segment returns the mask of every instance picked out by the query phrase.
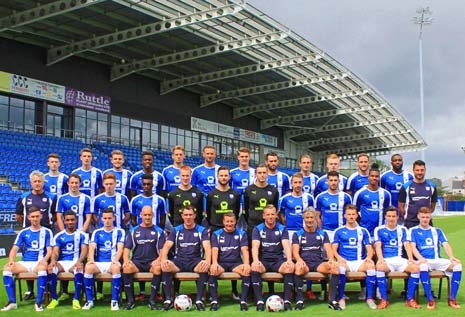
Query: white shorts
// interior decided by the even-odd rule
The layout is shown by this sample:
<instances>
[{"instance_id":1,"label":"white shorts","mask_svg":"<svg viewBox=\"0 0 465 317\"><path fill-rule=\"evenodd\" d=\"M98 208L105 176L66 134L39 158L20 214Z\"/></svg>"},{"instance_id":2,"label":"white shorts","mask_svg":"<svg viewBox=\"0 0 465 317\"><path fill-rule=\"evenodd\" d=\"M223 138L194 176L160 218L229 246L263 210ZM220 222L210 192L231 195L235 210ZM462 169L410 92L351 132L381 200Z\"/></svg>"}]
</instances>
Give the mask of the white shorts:
<instances>
[{"instance_id":1,"label":"white shorts","mask_svg":"<svg viewBox=\"0 0 465 317\"><path fill-rule=\"evenodd\" d=\"M76 261L58 261L58 262L63 268L65 272L70 272L71 267L75 265ZM73 272L70 273L75 273L77 272L74 272L74 269Z\"/></svg>"},{"instance_id":2,"label":"white shorts","mask_svg":"<svg viewBox=\"0 0 465 317\"><path fill-rule=\"evenodd\" d=\"M95 264L99 269L101 273L109 273L110 265L111 267L112 262L95 262Z\"/></svg>"},{"instance_id":3,"label":"white shorts","mask_svg":"<svg viewBox=\"0 0 465 317\"><path fill-rule=\"evenodd\" d=\"M349 269L349 272L357 272L360 267L365 261L363 260L356 260L354 261L346 261L347 265Z\"/></svg>"},{"instance_id":4,"label":"white shorts","mask_svg":"<svg viewBox=\"0 0 465 317\"><path fill-rule=\"evenodd\" d=\"M426 259L429 267L429 270L433 270L446 271L450 265L451 263L452 262L448 259L442 258L438 258L436 259Z\"/></svg>"},{"instance_id":5,"label":"white shorts","mask_svg":"<svg viewBox=\"0 0 465 317\"><path fill-rule=\"evenodd\" d=\"M15 263L17 263L21 265L26 268L28 272L33 272L36 267L38 264L38 262L34 261L19 261Z\"/></svg>"},{"instance_id":6,"label":"white shorts","mask_svg":"<svg viewBox=\"0 0 465 317\"><path fill-rule=\"evenodd\" d=\"M384 258L388 267L392 272L404 272L408 265L408 260L400 256L394 256L396 257Z\"/></svg>"},{"instance_id":7,"label":"white shorts","mask_svg":"<svg viewBox=\"0 0 465 317\"><path fill-rule=\"evenodd\" d=\"M333 243L334 239L335 231L331 230L324 230L325 232L328 236L329 242L332 243Z\"/></svg>"}]
</instances>

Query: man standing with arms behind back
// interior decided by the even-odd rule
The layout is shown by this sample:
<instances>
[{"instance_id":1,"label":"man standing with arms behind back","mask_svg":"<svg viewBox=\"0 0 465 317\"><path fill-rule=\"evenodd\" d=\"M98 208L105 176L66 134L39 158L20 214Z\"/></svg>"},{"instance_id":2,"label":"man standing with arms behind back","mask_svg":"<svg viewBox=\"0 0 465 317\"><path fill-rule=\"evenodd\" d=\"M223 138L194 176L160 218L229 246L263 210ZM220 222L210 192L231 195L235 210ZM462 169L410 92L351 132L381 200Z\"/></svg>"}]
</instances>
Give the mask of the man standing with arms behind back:
<instances>
[{"instance_id":1,"label":"man standing with arms behind back","mask_svg":"<svg viewBox=\"0 0 465 317\"><path fill-rule=\"evenodd\" d=\"M426 171L425 162L421 160L417 160L413 164L412 170L414 175L414 179L404 184L399 191L398 202L399 211L404 220L404 224L407 228L411 228L419 224L418 216L418 212L421 207L427 207L432 212L434 212L437 200L437 191L434 183L425 179L425 173Z\"/></svg>"}]
</instances>

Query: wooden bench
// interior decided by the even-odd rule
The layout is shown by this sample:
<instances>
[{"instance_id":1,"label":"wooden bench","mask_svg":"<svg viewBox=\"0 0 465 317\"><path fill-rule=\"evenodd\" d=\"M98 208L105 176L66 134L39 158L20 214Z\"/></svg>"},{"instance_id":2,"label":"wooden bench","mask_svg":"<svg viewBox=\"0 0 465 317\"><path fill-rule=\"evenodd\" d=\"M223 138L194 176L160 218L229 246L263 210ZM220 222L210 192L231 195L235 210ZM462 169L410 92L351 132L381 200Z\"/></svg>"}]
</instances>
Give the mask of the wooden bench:
<instances>
[{"instance_id":1,"label":"wooden bench","mask_svg":"<svg viewBox=\"0 0 465 317\"><path fill-rule=\"evenodd\" d=\"M19 298L21 302L23 299L21 281L36 280L38 274L30 272L15 274L15 294L17 288L19 291ZM445 277L447 284L447 295L450 295L450 277L442 271L430 271L429 275L431 279L439 279L438 294L438 299L441 299L443 280ZM196 281L199 277L199 273L187 272L179 272L175 274L174 278L181 281ZM304 279L316 282L328 281L328 276L324 274L316 272L310 272L304 275ZM266 281L283 282L283 275L275 272L266 272L261 275L263 280ZM150 282L152 279L152 273L146 272L140 272L134 274L134 282ZM365 280L366 276L365 272L348 272L346 275L348 281L360 281ZM409 278L409 273L399 272L389 272L386 276L388 280L401 279L405 280ZM239 280L242 278L239 274L232 272L224 272L219 277L220 280ZM112 275L108 273L99 273L95 275L95 281L111 282L112 278ZM58 275L58 280L67 281L74 281L74 274L67 272L60 272ZM48 302L49 293L46 293L44 298L45 302ZM326 290L324 290L324 294L326 297ZM419 288L417 288L417 293L418 295Z\"/></svg>"}]
</instances>

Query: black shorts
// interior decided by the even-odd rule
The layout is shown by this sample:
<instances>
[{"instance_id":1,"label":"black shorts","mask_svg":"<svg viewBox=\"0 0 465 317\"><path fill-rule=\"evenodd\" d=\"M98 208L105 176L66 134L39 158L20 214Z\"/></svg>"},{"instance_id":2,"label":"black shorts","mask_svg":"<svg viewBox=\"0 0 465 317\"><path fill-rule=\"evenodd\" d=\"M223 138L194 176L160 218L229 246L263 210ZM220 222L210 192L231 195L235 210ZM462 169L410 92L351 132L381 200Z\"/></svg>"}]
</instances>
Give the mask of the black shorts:
<instances>
[{"instance_id":1,"label":"black shorts","mask_svg":"<svg viewBox=\"0 0 465 317\"><path fill-rule=\"evenodd\" d=\"M178 257L177 257L173 259L173 263L179 268L180 272L194 272L194 268L198 265L198 263L202 261L202 259L201 258L193 259L181 259Z\"/></svg>"},{"instance_id":2,"label":"black shorts","mask_svg":"<svg viewBox=\"0 0 465 317\"><path fill-rule=\"evenodd\" d=\"M232 270L238 266L244 264L241 262L219 262L218 264L222 267L224 268L225 272L232 272Z\"/></svg>"},{"instance_id":3,"label":"black shorts","mask_svg":"<svg viewBox=\"0 0 465 317\"><path fill-rule=\"evenodd\" d=\"M154 261L142 261L135 259L130 260L134 263L134 264L139 270L139 272L150 272L151 264Z\"/></svg>"},{"instance_id":4,"label":"black shorts","mask_svg":"<svg viewBox=\"0 0 465 317\"><path fill-rule=\"evenodd\" d=\"M309 267L309 271L312 272L317 272L317 269L320 264L324 262L323 260L319 261L310 261L304 260L308 267Z\"/></svg>"},{"instance_id":5,"label":"black shorts","mask_svg":"<svg viewBox=\"0 0 465 317\"><path fill-rule=\"evenodd\" d=\"M286 260L283 258L282 258L275 261L260 260L266 270L266 272L279 272L279 269L284 262L285 264Z\"/></svg>"}]
</instances>

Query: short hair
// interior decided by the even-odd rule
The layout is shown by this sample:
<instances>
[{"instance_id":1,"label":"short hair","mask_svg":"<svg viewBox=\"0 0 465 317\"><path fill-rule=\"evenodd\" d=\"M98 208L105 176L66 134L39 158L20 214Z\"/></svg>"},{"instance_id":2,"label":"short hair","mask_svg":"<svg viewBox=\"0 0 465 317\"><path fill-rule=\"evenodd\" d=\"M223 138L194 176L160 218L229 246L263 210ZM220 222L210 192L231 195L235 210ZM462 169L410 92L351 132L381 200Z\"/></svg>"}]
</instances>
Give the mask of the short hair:
<instances>
[{"instance_id":1,"label":"short hair","mask_svg":"<svg viewBox=\"0 0 465 317\"><path fill-rule=\"evenodd\" d=\"M275 152L268 152L265 157L267 161L269 157L270 156L274 156L278 158L279 158L278 154Z\"/></svg>"},{"instance_id":2,"label":"short hair","mask_svg":"<svg viewBox=\"0 0 465 317\"><path fill-rule=\"evenodd\" d=\"M80 183L81 181L81 176L79 174L75 173L71 173L68 178L68 180L72 178L75 178L79 180Z\"/></svg>"},{"instance_id":3,"label":"short hair","mask_svg":"<svg viewBox=\"0 0 465 317\"><path fill-rule=\"evenodd\" d=\"M250 152L249 148L245 147L240 147L237 152L237 154L238 156L240 152L241 154L241 152L250 154Z\"/></svg>"},{"instance_id":4,"label":"short hair","mask_svg":"<svg viewBox=\"0 0 465 317\"><path fill-rule=\"evenodd\" d=\"M47 159L54 158L59 160L61 159L59 154L55 153L50 153L47 158Z\"/></svg>"},{"instance_id":5,"label":"short hair","mask_svg":"<svg viewBox=\"0 0 465 317\"><path fill-rule=\"evenodd\" d=\"M177 150L181 150L184 154L185 152L185 151L184 147L180 145L177 145L172 148L172 153L173 153Z\"/></svg>"},{"instance_id":6,"label":"short hair","mask_svg":"<svg viewBox=\"0 0 465 317\"><path fill-rule=\"evenodd\" d=\"M224 214L223 217L223 218L226 217L231 217L235 219L237 219L236 214L233 212L228 212Z\"/></svg>"},{"instance_id":7,"label":"short hair","mask_svg":"<svg viewBox=\"0 0 465 317\"><path fill-rule=\"evenodd\" d=\"M265 212L265 210L270 209L274 209L276 213L277 211L276 205L275 207L273 204L268 204L264 207L263 212Z\"/></svg>"},{"instance_id":8,"label":"short hair","mask_svg":"<svg viewBox=\"0 0 465 317\"><path fill-rule=\"evenodd\" d=\"M312 161L312 157L308 154L306 153L302 153L304 154L301 154L299 158L299 162L301 162L303 158L309 158L310 160L311 161Z\"/></svg>"},{"instance_id":9,"label":"short hair","mask_svg":"<svg viewBox=\"0 0 465 317\"><path fill-rule=\"evenodd\" d=\"M420 207L418 211L418 214L431 214L432 212L428 207L424 206L422 207Z\"/></svg>"},{"instance_id":10,"label":"short hair","mask_svg":"<svg viewBox=\"0 0 465 317\"><path fill-rule=\"evenodd\" d=\"M395 211L397 215L398 213L398 211L396 207L391 205L391 206L386 207L383 212L383 217L385 217L387 213L391 211Z\"/></svg>"},{"instance_id":11,"label":"short hair","mask_svg":"<svg viewBox=\"0 0 465 317\"><path fill-rule=\"evenodd\" d=\"M339 173L336 171L330 171L328 172L327 173L327 178L331 177L329 176L334 176L339 178Z\"/></svg>"},{"instance_id":12,"label":"short hair","mask_svg":"<svg viewBox=\"0 0 465 317\"><path fill-rule=\"evenodd\" d=\"M192 210L195 214L195 207L191 204L187 204L189 205L184 205L182 208L181 214L182 213L186 210Z\"/></svg>"},{"instance_id":13,"label":"short hair","mask_svg":"<svg viewBox=\"0 0 465 317\"><path fill-rule=\"evenodd\" d=\"M147 155L152 156L153 159L154 155L153 152L149 150L146 150L142 152L141 157L145 156Z\"/></svg>"},{"instance_id":14,"label":"short hair","mask_svg":"<svg viewBox=\"0 0 465 317\"><path fill-rule=\"evenodd\" d=\"M29 207L28 210L28 214L32 213L33 212L37 212L37 211L41 212L41 210L38 206L34 205L33 205Z\"/></svg>"},{"instance_id":15,"label":"short hair","mask_svg":"<svg viewBox=\"0 0 465 317\"><path fill-rule=\"evenodd\" d=\"M371 172L376 172L380 173L379 166L377 163L373 163L370 168L369 170L369 174Z\"/></svg>"},{"instance_id":16,"label":"short hair","mask_svg":"<svg viewBox=\"0 0 465 317\"><path fill-rule=\"evenodd\" d=\"M91 153L92 156L92 150L89 148L82 148L80 151L80 156L84 153L86 152Z\"/></svg>"},{"instance_id":17,"label":"short hair","mask_svg":"<svg viewBox=\"0 0 465 317\"><path fill-rule=\"evenodd\" d=\"M338 155L334 153L331 153L327 155L327 160L330 159L340 159Z\"/></svg>"},{"instance_id":18,"label":"short hair","mask_svg":"<svg viewBox=\"0 0 465 317\"><path fill-rule=\"evenodd\" d=\"M416 160L415 162L414 160L413 167L414 169L415 167L416 166L424 166L426 165L424 161L422 160Z\"/></svg>"},{"instance_id":19,"label":"short hair","mask_svg":"<svg viewBox=\"0 0 465 317\"><path fill-rule=\"evenodd\" d=\"M184 165L179 168L181 172L182 171L189 171L192 175L192 168L188 165Z\"/></svg>"},{"instance_id":20,"label":"short hair","mask_svg":"<svg viewBox=\"0 0 465 317\"><path fill-rule=\"evenodd\" d=\"M266 165L264 164L258 164L255 169L256 170L259 168L263 168L268 169Z\"/></svg>"},{"instance_id":21,"label":"short hair","mask_svg":"<svg viewBox=\"0 0 465 317\"><path fill-rule=\"evenodd\" d=\"M148 180L146 179L153 181L154 178L152 174L150 173L146 173L142 175L141 178L143 180Z\"/></svg>"},{"instance_id":22,"label":"short hair","mask_svg":"<svg viewBox=\"0 0 465 317\"><path fill-rule=\"evenodd\" d=\"M402 158L401 154L397 153L393 154L391 157L391 162L395 156L398 156Z\"/></svg>"},{"instance_id":23,"label":"short hair","mask_svg":"<svg viewBox=\"0 0 465 317\"><path fill-rule=\"evenodd\" d=\"M114 215L114 211L113 208L105 208L102 210L102 214L107 213L112 213L110 214Z\"/></svg>"},{"instance_id":24,"label":"short hair","mask_svg":"<svg viewBox=\"0 0 465 317\"><path fill-rule=\"evenodd\" d=\"M369 155L366 153L361 153L357 155L357 162L361 157L365 157L369 159Z\"/></svg>"},{"instance_id":25,"label":"short hair","mask_svg":"<svg viewBox=\"0 0 465 317\"><path fill-rule=\"evenodd\" d=\"M215 150L216 153L216 148L214 146L210 145L206 145L205 147L204 145L202 152L203 152L207 149L211 149Z\"/></svg>"},{"instance_id":26,"label":"short hair","mask_svg":"<svg viewBox=\"0 0 465 317\"><path fill-rule=\"evenodd\" d=\"M34 177L38 177L42 179L43 181L44 179L44 175L45 177L44 173L38 170L34 170L30 173L29 178L32 183L33 176Z\"/></svg>"},{"instance_id":27,"label":"short hair","mask_svg":"<svg viewBox=\"0 0 465 317\"><path fill-rule=\"evenodd\" d=\"M109 179L113 179L116 183L116 177L113 173L109 172L109 173L104 174L103 179L104 180Z\"/></svg>"},{"instance_id":28,"label":"short hair","mask_svg":"<svg viewBox=\"0 0 465 317\"><path fill-rule=\"evenodd\" d=\"M306 213L310 213L314 215L312 216L314 216L316 220L317 213L315 209L316 208L309 206L311 207L307 207L302 213L302 216L305 216Z\"/></svg>"},{"instance_id":29,"label":"short hair","mask_svg":"<svg viewBox=\"0 0 465 317\"><path fill-rule=\"evenodd\" d=\"M353 210L358 211L356 205L352 204L346 204L344 207L344 211L346 211L350 209Z\"/></svg>"},{"instance_id":30,"label":"short hair","mask_svg":"<svg viewBox=\"0 0 465 317\"><path fill-rule=\"evenodd\" d=\"M124 158L124 153L120 150L116 149L112 151L110 155L110 157L113 157L113 155L122 155Z\"/></svg>"},{"instance_id":31,"label":"short hair","mask_svg":"<svg viewBox=\"0 0 465 317\"><path fill-rule=\"evenodd\" d=\"M225 166L220 166L217 171L217 174L219 174L219 172L224 170L228 171L229 174L230 172L230 171L229 167Z\"/></svg>"},{"instance_id":32,"label":"short hair","mask_svg":"<svg viewBox=\"0 0 465 317\"><path fill-rule=\"evenodd\" d=\"M64 217L68 216L72 216L77 217L76 213L72 210L67 210L63 215Z\"/></svg>"},{"instance_id":33,"label":"short hair","mask_svg":"<svg viewBox=\"0 0 465 317\"><path fill-rule=\"evenodd\" d=\"M293 178L298 178L303 179L303 174L299 172L294 173L291 177L291 182Z\"/></svg>"}]
</instances>

